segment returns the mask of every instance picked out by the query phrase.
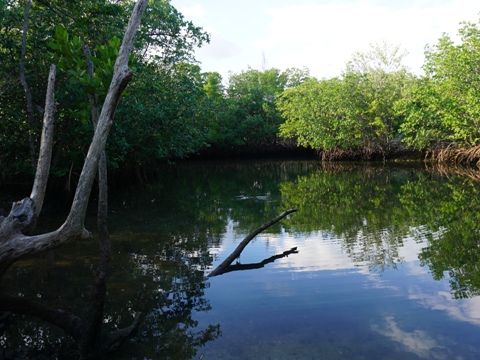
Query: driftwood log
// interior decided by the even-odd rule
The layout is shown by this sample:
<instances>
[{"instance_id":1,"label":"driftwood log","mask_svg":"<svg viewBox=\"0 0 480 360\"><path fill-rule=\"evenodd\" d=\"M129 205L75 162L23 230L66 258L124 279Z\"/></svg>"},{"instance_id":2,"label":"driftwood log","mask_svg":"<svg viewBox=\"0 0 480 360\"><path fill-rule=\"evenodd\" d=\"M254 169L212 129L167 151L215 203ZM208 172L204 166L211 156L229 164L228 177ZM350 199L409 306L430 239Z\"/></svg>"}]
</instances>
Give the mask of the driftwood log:
<instances>
[{"instance_id":1,"label":"driftwood log","mask_svg":"<svg viewBox=\"0 0 480 360\"><path fill-rule=\"evenodd\" d=\"M211 277L223 274L233 261L238 258L244 249L253 238L260 233L276 223L291 213L298 211L294 208L290 208L282 213L278 216L257 228L248 235L242 241L232 253L216 268L207 276Z\"/></svg>"}]
</instances>

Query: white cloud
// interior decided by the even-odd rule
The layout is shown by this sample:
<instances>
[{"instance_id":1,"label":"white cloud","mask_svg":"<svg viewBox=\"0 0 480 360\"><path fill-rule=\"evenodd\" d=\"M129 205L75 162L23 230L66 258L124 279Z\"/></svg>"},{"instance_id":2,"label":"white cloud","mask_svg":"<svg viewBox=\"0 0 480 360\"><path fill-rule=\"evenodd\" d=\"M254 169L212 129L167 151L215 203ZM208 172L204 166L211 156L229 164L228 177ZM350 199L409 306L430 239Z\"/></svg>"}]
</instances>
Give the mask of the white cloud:
<instances>
[{"instance_id":1,"label":"white cloud","mask_svg":"<svg viewBox=\"0 0 480 360\"><path fill-rule=\"evenodd\" d=\"M207 11L202 5L198 4L194 4L194 5L180 7L179 10L187 19L192 18L193 18L201 22L205 21L206 19L206 15Z\"/></svg>"},{"instance_id":2,"label":"white cloud","mask_svg":"<svg viewBox=\"0 0 480 360\"><path fill-rule=\"evenodd\" d=\"M459 300L454 299L448 290L443 291L429 292L426 288L412 287L409 288L409 298L418 302L428 308L445 312L450 318L460 321L470 323L476 325L480 325L480 298L471 298Z\"/></svg>"},{"instance_id":3,"label":"white cloud","mask_svg":"<svg viewBox=\"0 0 480 360\"><path fill-rule=\"evenodd\" d=\"M443 358L443 356L435 356L437 352L440 353L445 353L447 349L439 344L436 340L429 336L425 331L419 330L414 330L410 332L401 329L398 324L392 316L385 317L386 329L382 329L378 326L374 326L374 330L390 338L405 347L407 351L411 352L422 358L431 358L436 359Z\"/></svg>"},{"instance_id":4,"label":"white cloud","mask_svg":"<svg viewBox=\"0 0 480 360\"><path fill-rule=\"evenodd\" d=\"M328 0L282 0L272 1L244 0L240 2L228 2L221 0L172 0L172 4L184 14L186 19L203 28L212 35L212 42L197 51L197 58L202 64L203 71L218 71L226 78L230 70L237 73L250 67L261 68L263 53L269 66L284 69L291 67L309 67L312 75L320 78L338 76L354 52L368 50L369 44L383 41L393 45L399 45L410 53L403 62L416 73L421 73L424 57L424 47L428 44L435 44L444 31L453 37L457 34L460 21L477 21L479 17L480 3L476 0L347 0L340 1Z\"/></svg>"},{"instance_id":5,"label":"white cloud","mask_svg":"<svg viewBox=\"0 0 480 360\"><path fill-rule=\"evenodd\" d=\"M212 38L210 43L202 48L196 51L196 54L206 59L211 59L216 61L220 61L233 58L241 53L242 49L234 43L225 38L220 35L217 35L213 33Z\"/></svg>"},{"instance_id":6,"label":"white cloud","mask_svg":"<svg viewBox=\"0 0 480 360\"><path fill-rule=\"evenodd\" d=\"M263 49L271 61L281 68L307 66L312 70L312 74L322 78L340 75L341 71L354 52L368 50L369 44L385 41L391 44L399 45L410 53L404 63L417 73L424 61L423 51L426 43L435 43L444 31L455 36L461 20L477 20L480 7L479 2L466 0L433 2L417 1L407 7L382 6L370 0L362 0L341 3L329 2L319 2L271 8L267 11L270 17L267 33L262 35L254 44L256 48Z\"/></svg>"}]
</instances>

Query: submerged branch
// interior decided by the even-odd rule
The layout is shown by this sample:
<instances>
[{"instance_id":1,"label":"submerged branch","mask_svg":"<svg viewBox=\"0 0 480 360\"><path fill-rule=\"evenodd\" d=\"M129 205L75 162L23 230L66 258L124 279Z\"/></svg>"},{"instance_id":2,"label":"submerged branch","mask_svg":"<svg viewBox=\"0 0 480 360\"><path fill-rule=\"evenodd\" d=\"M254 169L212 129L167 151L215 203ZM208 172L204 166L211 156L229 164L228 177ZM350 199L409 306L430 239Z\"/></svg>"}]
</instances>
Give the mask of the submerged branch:
<instances>
[{"instance_id":1,"label":"submerged branch","mask_svg":"<svg viewBox=\"0 0 480 360\"><path fill-rule=\"evenodd\" d=\"M210 277L216 276L222 274L225 270L235 259L239 257L241 253L251 240L257 235L268 228L276 223L291 213L298 211L294 208L290 208L282 213L278 216L257 228L244 238L244 239L230 255L215 269L207 276Z\"/></svg>"}]
</instances>

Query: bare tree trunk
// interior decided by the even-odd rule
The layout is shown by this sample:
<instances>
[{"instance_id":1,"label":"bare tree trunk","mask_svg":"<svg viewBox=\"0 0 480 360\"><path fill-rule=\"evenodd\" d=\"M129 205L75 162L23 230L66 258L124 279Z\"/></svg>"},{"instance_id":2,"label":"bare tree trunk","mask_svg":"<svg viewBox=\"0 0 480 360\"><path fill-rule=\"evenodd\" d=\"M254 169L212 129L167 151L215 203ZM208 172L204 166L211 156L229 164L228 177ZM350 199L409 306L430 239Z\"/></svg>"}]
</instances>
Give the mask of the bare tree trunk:
<instances>
[{"instance_id":1,"label":"bare tree trunk","mask_svg":"<svg viewBox=\"0 0 480 360\"><path fill-rule=\"evenodd\" d=\"M279 221L289 214L298 211L294 208L290 208L279 215L275 218L262 225L253 231L248 235L242 241L232 253L215 269L207 277L211 277L219 275L225 272L225 271L232 262L239 257L241 253L251 240L257 235L266 229Z\"/></svg>"},{"instance_id":2,"label":"bare tree trunk","mask_svg":"<svg viewBox=\"0 0 480 360\"><path fill-rule=\"evenodd\" d=\"M148 2L147 0L139 0L134 9L127 28L115 65L113 77L100 115L99 120L93 139L86 157L71 209L64 226L72 228L88 237L88 233L84 228L84 219L89 197L101 154L104 150L106 141L108 137L117 105L123 91L134 74L128 67L129 56L133 48L133 39L140 23L141 18Z\"/></svg>"},{"instance_id":3,"label":"bare tree trunk","mask_svg":"<svg viewBox=\"0 0 480 360\"><path fill-rule=\"evenodd\" d=\"M60 245L77 237L90 237L91 235L84 227L84 220L91 190L96 173L101 154L104 149L112 123L116 107L123 91L132 77L133 73L128 67L129 56L133 48L133 40L149 0L138 0L129 21L115 65L113 77L100 115L98 124L84 164L70 212L64 224L58 229L49 233L32 236L27 236L22 233L34 220L34 215L38 210L34 209L34 203L29 197L13 205L11 213L4 219L0 219L0 278L12 263L27 255L40 252Z\"/></svg>"},{"instance_id":4,"label":"bare tree trunk","mask_svg":"<svg viewBox=\"0 0 480 360\"><path fill-rule=\"evenodd\" d=\"M54 117L55 109L54 90L56 74L56 69L55 65L51 65L49 74L46 98L46 102L43 123L41 142L35 178L30 197L34 203L36 216L38 217L42 208L50 169L54 135Z\"/></svg>"},{"instance_id":5,"label":"bare tree trunk","mask_svg":"<svg viewBox=\"0 0 480 360\"><path fill-rule=\"evenodd\" d=\"M97 216L97 221L99 237L100 260L97 266L96 276L92 298L92 302L86 327L80 346L81 358L88 357L92 350L100 347L102 339L102 329L104 309L106 298L106 291L107 269L110 258L111 246L108 228L108 188L107 169L106 152L104 148L102 153L98 167L98 184L99 190ZM89 98L91 109L92 121L95 129L97 128L99 119L99 100L97 94L90 94ZM94 67L89 48L85 45L84 50L87 68L87 73L90 77L94 78Z\"/></svg>"},{"instance_id":6,"label":"bare tree trunk","mask_svg":"<svg viewBox=\"0 0 480 360\"><path fill-rule=\"evenodd\" d=\"M55 107L54 102L54 96L55 74L56 69L53 64L50 69L46 98L46 105L40 150L35 179L30 197L13 204L12 209L6 218L0 218L0 279L10 265L21 257L21 249L27 245L21 242L31 238L22 234L27 230L31 230L35 226L36 220L42 209L45 194L49 171L53 144L54 114ZM38 241L40 249L43 245L42 241ZM41 235L40 239L45 239Z\"/></svg>"},{"instance_id":7,"label":"bare tree trunk","mask_svg":"<svg viewBox=\"0 0 480 360\"><path fill-rule=\"evenodd\" d=\"M101 258L98 265L91 308L86 322L72 314L58 309L53 309L16 297L0 294L0 310L34 315L60 327L79 343L80 357L87 358L100 352L114 349L135 333L141 314L137 314L132 324L128 327L102 337L101 330L106 292L106 272L110 254L110 242L107 225L107 212L108 194L105 149L105 145L113 119L117 105L123 91L134 74L128 67L128 59L133 47L133 40L149 0L138 0L129 21L115 65L113 77L100 116L98 112L98 100L94 95L90 98L92 105L92 115L95 126L95 133L86 158L70 212L64 224L58 229L49 233L32 236L24 236L24 231L32 225L42 209L52 152L53 117L54 107L53 90L55 67L50 72L40 153L35 181L30 198L13 204L10 214L5 218L0 218L0 279L11 264L25 256L58 246L74 238L90 236L89 232L84 228L84 219L92 186L98 167L99 185L98 223ZM30 6L30 0L27 5L27 14Z\"/></svg>"}]
</instances>

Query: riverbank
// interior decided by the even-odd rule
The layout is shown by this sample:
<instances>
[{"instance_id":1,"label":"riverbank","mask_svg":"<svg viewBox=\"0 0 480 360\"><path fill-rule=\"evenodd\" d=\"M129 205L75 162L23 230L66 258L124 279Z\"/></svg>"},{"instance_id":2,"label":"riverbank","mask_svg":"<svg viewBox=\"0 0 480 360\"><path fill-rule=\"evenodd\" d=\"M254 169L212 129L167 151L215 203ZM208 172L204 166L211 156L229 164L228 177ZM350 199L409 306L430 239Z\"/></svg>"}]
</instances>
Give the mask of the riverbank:
<instances>
[{"instance_id":1,"label":"riverbank","mask_svg":"<svg viewBox=\"0 0 480 360\"><path fill-rule=\"evenodd\" d=\"M113 187L122 186L136 186L148 183L155 180L160 173L169 172L175 174L178 164L201 161L258 160L268 159L279 160L285 159L314 160L325 162L347 162L351 161L374 162L427 162L434 166L447 167L460 165L469 167L477 164L480 159L480 146L468 149L455 147L448 144L440 144L434 149L426 151L419 151L405 146L399 142L390 144L387 150L379 146L367 147L346 150L340 149L322 151L306 148L298 147L291 143L280 142L275 144L252 146L218 147L208 147L183 159L159 161L146 164L136 164L128 166L122 166L109 170L109 185ZM9 212L12 202L30 195L33 173L30 178L25 175L14 177L5 177L0 180L0 216ZM66 176L58 177L50 176L48 193L68 201L72 196L77 183L79 174L73 172Z\"/></svg>"}]
</instances>

